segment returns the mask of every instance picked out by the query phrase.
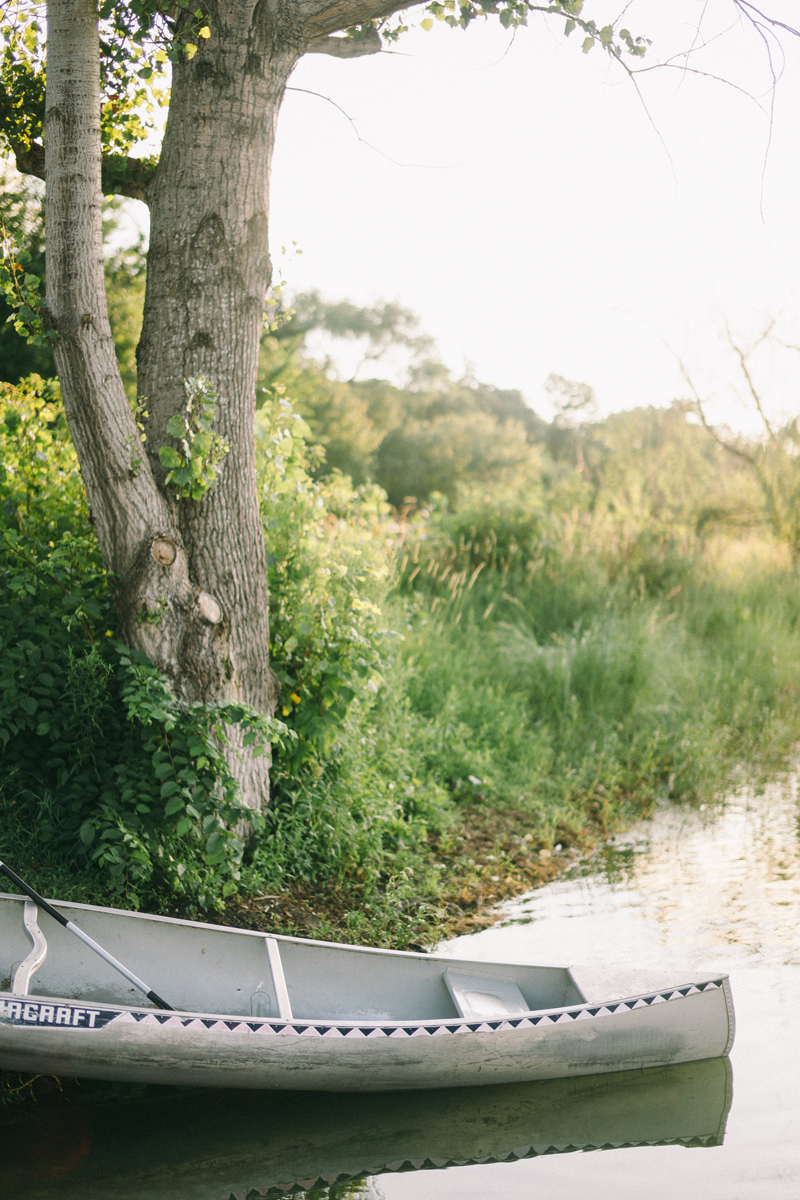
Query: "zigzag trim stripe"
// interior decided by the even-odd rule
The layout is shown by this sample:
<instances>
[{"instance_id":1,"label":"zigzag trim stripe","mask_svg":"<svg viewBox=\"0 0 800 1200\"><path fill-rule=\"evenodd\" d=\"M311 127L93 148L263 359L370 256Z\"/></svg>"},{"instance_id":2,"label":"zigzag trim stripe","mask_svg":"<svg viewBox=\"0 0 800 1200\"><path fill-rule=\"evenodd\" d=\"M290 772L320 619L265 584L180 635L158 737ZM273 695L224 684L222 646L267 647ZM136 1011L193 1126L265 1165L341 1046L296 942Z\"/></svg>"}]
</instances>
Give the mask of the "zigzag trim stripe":
<instances>
[{"instance_id":1,"label":"zigzag trim stripe","mask_svg":"<svg viewBox=\"0 0 800 1200\"><path fill-rule=\"evenodd\" d=\"M536 1016L511 1017L496 1021L459 1021L445 1024L425 1025L360 1026L256 1020L241 1018L186 1017L156 1012L124 1012L113 1018L114 1024L136 1022L145 1025L240 1034L247 1034L342 1038L357 1040L368 1038L399 1038L507 1031L559 1024L599 1017L613 1016L660 1003L669 1002L723 987L723 980L717 980L658 993L630 1000Z\"/></svg>"},{"instance_id":2,"label":"zigzag trim stripe","mask_svg":"<svg viewBox=\"0 0 800 1200\"><path fill-rule=\"evenodd\" d=\"M369 1175L443 1169L458 1166L481 1165L514 1161L547 1155L641 1147L682 1146L687 1147L714 1146L718 1143L715 1135L699 1135L691 1137L666 1138L654 1141L634 1141L597 1144L552 1144L536 1146L518 1147L504 1155L459 1160L434 1158L407 1159L351 1174L347 1173L324 1175L295 1182L232 1192L223 1200L254 1200L259 1196L271 1200L364 1178Z\"/></svg>"}]
</instances>

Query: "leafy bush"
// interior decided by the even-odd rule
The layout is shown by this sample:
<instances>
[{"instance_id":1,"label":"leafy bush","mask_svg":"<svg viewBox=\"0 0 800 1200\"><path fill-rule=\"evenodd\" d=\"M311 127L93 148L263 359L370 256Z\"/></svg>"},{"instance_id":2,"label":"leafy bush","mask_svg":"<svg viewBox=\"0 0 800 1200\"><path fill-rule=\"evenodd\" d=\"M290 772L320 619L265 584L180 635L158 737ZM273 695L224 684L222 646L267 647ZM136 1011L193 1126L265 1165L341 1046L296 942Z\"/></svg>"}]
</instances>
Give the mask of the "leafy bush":
<instances>
[{"instance_id":1,"label":"leafy bush","mask_svg":"<svg viewBox=\"0 0 800 1200\"><path fill-rule=\"evenodd\" d=\"M316 454L307 447L308 427L277 388L262 407L257 418L258 476L268 553L271 631L271 660L282 686L281 716L298 735L298 741L285 745L280 759L291 771L329 750L354 698L373 698L382 684L385 653L392 636L381 608L391 574L391 544L387 522L388 507L379 489L372 487L354 489L347 478L337 474L319 483L310 474Z\"/></svg>"}]
</instances>

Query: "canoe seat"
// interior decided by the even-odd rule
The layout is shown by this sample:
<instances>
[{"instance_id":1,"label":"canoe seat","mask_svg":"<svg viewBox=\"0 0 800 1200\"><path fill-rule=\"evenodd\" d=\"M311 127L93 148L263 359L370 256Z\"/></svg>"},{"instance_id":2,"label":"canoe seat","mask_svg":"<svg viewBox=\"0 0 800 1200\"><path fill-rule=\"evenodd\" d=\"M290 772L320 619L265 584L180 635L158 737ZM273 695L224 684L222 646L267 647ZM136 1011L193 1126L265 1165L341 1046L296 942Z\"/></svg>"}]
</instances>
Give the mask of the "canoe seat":
<instances>
[{"instance_id":1,"label":"canoe seat","mask_svg":"<svg viewBox=\"0 0 800 1200\"><path fill-rule=\"evenodd\" d=\"M499 976L487 977L446 970L443 976L458 1014L468 1020L494 1018L517 1015L530 1011L530 1007L516 983L509 978Z\"/></svg>"}]
</instances>

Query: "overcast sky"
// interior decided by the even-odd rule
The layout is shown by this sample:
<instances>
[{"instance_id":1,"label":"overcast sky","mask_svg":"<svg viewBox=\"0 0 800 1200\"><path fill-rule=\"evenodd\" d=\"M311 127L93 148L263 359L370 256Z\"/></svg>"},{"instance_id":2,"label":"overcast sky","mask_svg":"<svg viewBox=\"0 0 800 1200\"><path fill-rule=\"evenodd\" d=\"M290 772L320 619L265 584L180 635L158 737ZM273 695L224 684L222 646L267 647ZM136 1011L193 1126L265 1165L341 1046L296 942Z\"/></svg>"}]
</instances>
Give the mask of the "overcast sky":
<instances>
[{"instance_id":1,"label":"overcast sky","mask_svg":"<svg viewBox=\"0 0 800 1200\"><path fill-rule=\"evenodd\" d=\"M761 101L722 83L670 69L638 77L644 105L630 81L596 49L582 56L578 36L563 38L563 22L536 18L512 38L494 19L463 32L438 25L429 33L413 29L391 53L348 62L307 55L295 73L281 113L273 175L272 238L274 259L290 286L361 303L396 299L416 312L455 373L470 363L479 379L522 391L535 410L549 412L542 382L552 372L593 385L603 412L648 403L662 405L687 392L677 359L689 367L715 418L741 428L755 428L754 417L735 397L736 367L722 340L725 321L743 343L755 338L769 317L779 317L779 338L800 344L800 151L797 128L800 105L800 45L788 38L786 68L777 88L770 142L770 79L767 59L757 35L734 25L731 0L634 0L625 18L630 30L649 36L660 59L691 45L700 11L706 9L706 35L722 34L690 63L729 79ZM800 376L800 353L779 349L757 355L755 372L771 412L794 413ZM616 16L620 5L587 0L585 15ZM797 20L796 3L763 0L772 12ZM295 241L303 256L281 256Z\"/></svg>"}]
</instances>

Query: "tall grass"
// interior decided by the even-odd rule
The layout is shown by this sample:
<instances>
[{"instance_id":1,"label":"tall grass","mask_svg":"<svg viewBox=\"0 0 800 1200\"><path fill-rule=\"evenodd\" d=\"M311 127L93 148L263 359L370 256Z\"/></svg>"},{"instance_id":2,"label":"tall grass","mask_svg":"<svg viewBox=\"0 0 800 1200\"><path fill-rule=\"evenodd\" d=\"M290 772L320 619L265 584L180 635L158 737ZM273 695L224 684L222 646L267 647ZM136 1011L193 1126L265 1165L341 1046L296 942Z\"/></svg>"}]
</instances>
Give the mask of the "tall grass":
<instances>
[{"instance_id":1,"label":"tall grass","mask_svg":"<svg viewBox=\"0 0 800 1200\"><path fill-rule=\"evenodd\" d=\"M495 537L428 539L406 556L406 600L412 613L403 653L410 704L440 736L428 735L428 761L457 798L480 794L487 802L529 810L532 822L545 830L593 819L605 824L648 812L658 800L709 801L745 771L757 774L778 765L800 731L796 700L800 678L800 591L796 574L777 559L750 571L743 557L733 572L724 557L669 543L634 547L627 557L610 555L602 543L558 555L537 530L524 549L524 536L508 542L501 560Z\"/></svg>"}]
</instances>

